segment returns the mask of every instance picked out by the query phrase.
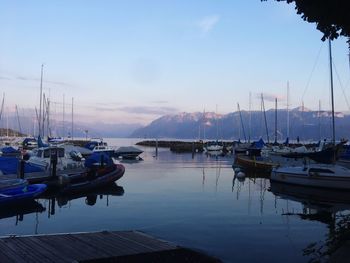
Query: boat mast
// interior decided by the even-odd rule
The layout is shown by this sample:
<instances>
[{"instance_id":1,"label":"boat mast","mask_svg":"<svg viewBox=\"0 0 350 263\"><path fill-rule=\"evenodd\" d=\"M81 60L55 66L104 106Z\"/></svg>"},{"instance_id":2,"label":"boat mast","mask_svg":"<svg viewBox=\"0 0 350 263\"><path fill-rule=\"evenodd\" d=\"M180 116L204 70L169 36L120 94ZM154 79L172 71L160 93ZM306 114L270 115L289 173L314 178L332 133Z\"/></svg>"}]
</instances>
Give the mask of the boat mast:
<instances>
[{"instance_id":1,"label":"boat mast","mask_svg":"<svg viewBox=\"0 0 350 263\"><path fill-rule=\"evenodd\" d=\"M321 142L321 100L319 100L319 104L318 115L319 132L319 139Z\"/></svg>"},{"instance_id":2,"label":"boat mast","mask_svg":"<svg viewBox=\"0 0 350 263\"><path fill-rule=\"evenodd\" d=\"M72 119L72 122L71 127L72 125L71 130L71 139L72 141L74 137L73 136L73 105L74 99L72 96L72 117L71 115Z\"/></svg>"},{"instance_id":3,"label":"boat mast","mask_svg":"<svg viewBox=\"0 0 350 263\"><path fill-rule=\"evenodd\" d=\"M239 103L237 103L239 113L240 119L241 124L244 137L246 143L246 140L247 142L244 126L242 116L240 108Z\"/></svg>"},{"instance_id":4,"label":"boat mast","mask_svg":"<svg viewBox=\"0 0 350 263\"><path fill-rule=\"evenodd\" d=\"M267 141L269 144L269 136L268 132L267 121L265 109L263 95L263 93L261 93L261 100L263 112L264 118L265 126L267 137Z\"/></svg>"},{"instance_id":5,"label":"boat mast","mask_svg":"<svg viewBox=\"0 0 350 263\"><path fill-rule=\"evenodd\" d=\"M273 143L277 144L277 98L275 98L275 142Z\"/></svg>"},{"instance_id":6,"label":"boat mast","mask_svg":"<svg viewBox=\"0 0 350 263\"><path fill-rule=\"evenodd\" d=\"M289 128L290 124L289 121L290 123L289 114L289 81L287 81L287 138L289 138Z\"/></svg>"},{"instance_id":7,"label":"boat mast","mask_svg":"<svg viewBox=\"0 0 350 263\"><path fill-rule=\"evenodd\" d=\"M44 66L42 63L41 68L41 74L40 89L40 99L39 114L38 127L39 125L39 136L41 136L41 131L42 133L41 126L41 120L42 104L42 89L43 73L43 66Z\"/></svg>"},{"instance_id":8,"label":"boat mast","mask_svg":"<svg viewBox=\"0 0 350 263\"><path fill-rule=\"evenodd\" d=\"M332 115L332 141L334 146L335 144L335 125L334 108L334 101L333 86L333 82L332 65L332 61L331 44L331 39L329 37L329 54L330 72L331 96Z\"/></svg>"},{"instance_id":9,"label":"boat mast","mask_svg":"<svg viewBox=\"0 0 350 263\"><path fill-rule=\"evenodd\" d=\"M62 137L65 138L65 94L63 94L63 115L62 130Z\"/></svg>"},{"instance_id":10,"label":"boat mast","mask_svg":"<svg viewBox=\"0 0 350 263\"><path fill-rule=\"evenodd\" d=\"M251 135L251 103L252 105L251 96L251 92L249 92L249 132L248 139L248 143L250 143Z\"/></svg>"}]
</instances>

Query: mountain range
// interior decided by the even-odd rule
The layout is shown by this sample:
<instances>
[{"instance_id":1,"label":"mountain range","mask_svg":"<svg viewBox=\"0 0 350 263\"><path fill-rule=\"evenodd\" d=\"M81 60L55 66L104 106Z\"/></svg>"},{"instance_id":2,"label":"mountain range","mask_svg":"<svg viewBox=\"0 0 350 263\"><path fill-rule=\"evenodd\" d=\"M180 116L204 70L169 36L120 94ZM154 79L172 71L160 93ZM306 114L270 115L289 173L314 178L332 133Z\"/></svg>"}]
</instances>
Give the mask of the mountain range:
<instances>
[{"instance_id":1,"label":"mountain range","mask_svg":"<svg viewBox=\"0 0 350 263\"><path fill-rule=\"evenodd\" d=\"M267 140L267 135L270 141L274 141L275 137L275 121L276 115L275 110L267 110L266 114L266 126L263 112L259 111L249 111L234 112L226 114L216 114L212 112L200 113L201 112L189 113L184 112L178 114L162 116L146 126L135 130L129 137L160 138L197 139L248 139L249 135L251 139L263 138ZM286 109L277 110L277 138L279 141L284 140L287 136L287 120L289 115L289 138L295 140L298 136L300 140L315 140L332 137L332 132L331 111L313 111L302 107L298 107L289 111L288 113ZM350 116L341 112L335 112L336 139L345 138L350 138Z\"/></svg>"}]
</instances>

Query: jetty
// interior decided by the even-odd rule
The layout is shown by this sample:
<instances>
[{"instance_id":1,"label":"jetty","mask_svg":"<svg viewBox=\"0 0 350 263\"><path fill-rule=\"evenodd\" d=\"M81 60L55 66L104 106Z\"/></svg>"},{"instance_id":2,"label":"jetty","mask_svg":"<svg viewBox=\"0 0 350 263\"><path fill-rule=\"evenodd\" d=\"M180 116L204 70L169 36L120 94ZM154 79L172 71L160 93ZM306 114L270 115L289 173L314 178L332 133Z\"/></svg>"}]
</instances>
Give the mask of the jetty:
<instances>
[{"instance_id":1,"label":"jetty","mask_svg":"<svg viewBox=\"0 0 350 263\"><path fill-rule=\"evenodd\" d=\"M55 234L28 236L13 236L0 238L0 262L6 263L9 262L34 262L38 263L43 262L64 262L99 263L116 262L120 263L127 262L152 262L156 263L165 262L222 262L217 259L196 251L178 246L166 241L157 239L141 232L135 231L104 231L100 232L65 234Z\"/></svg>"}]
</instances>

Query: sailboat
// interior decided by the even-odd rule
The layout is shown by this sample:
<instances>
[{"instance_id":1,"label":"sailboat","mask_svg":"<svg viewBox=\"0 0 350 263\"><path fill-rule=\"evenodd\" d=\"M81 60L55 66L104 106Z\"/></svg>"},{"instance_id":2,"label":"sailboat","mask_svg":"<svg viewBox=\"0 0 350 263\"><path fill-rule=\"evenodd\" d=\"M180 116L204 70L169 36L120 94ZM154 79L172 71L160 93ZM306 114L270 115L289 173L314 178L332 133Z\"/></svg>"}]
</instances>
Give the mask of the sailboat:
<instances>
[{"instance_id":1,"label":"sailboat","mask_svg":"<svg viewBox=\"0 0 350 263\"><path fill-rule=\"evenodd\" d=\"M271 181L286 183L305 186L339 189L344 190L350 190L350 169L336 164L334 164L336 157L334 151L333 156L333 164L306 164L302 166L292 167L278 167L273 169L271 173ZM333 85L332 66L331 41L329 39L329 52L330 68L331 90L332 114L332 144L334 148L336 147L335 142L335 130L334 107Z\"/></svg>"},{"instance_id":2,"label":"sailboat","mask_svg":"<svg viewBox=\"0 0 350 263\"><path fill-rule=\"evenodd\" d=\"M219 130L218 124L217 107L216 108L215 118L216 120L216 135L217 139L214 141L210 141L206 142L205 147L206 152L212 155L219 155L222 153L223 149L223 143L218 140L218 128Z\"/></svg>"}]
</instances>

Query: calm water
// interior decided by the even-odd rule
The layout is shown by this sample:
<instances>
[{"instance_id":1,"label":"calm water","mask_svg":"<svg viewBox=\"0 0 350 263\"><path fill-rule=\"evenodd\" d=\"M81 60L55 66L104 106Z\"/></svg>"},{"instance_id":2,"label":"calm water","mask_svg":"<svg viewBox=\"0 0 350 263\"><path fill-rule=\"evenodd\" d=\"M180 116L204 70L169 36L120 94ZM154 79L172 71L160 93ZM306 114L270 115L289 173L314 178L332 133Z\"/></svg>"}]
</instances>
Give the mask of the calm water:
<instances>
[{"instance_id":1,"label":"calm water","mask_svg":"<svg viewBox=\"0 0 350 263\"><path fill-rule=\"evenodd\" d=\"M19 234L35 234L109 230L140 230L157 237L188 247L204 251L221 259L226 262L307 262L318 255L303 255L309 245L315 243L317 247L321 247L329 236L331 220L326 212L326 219L318 219L319 202L309 202L305 199L286 194L278 186L271 189L280 194L276 196L270 189L269 179L254 177L239 181L235 179L232 166L233 157L210 157L203 154L196 154L192 160L192 154L173 154L167 149L160 149L158 158L154 157L155 149L139 147L145 151L142 155L144 161L134 162L122 162L126 168L125 176L117 182L119 187L111 190L114 195L103 195L104 191L89 196L62 198L52 201L45 199L37 200L43 211L18 215L25 211L1 211L0 235ZM109 145L120 146L133 145L137 140L108 139ZM323 210L343 210L345 207L337 208L332 203L322 207ZM337 212L338 216L346 215L346 211Z\"/></svg>"}]
</instances>

